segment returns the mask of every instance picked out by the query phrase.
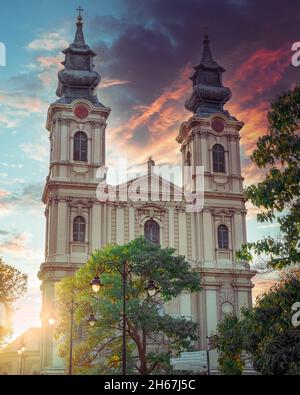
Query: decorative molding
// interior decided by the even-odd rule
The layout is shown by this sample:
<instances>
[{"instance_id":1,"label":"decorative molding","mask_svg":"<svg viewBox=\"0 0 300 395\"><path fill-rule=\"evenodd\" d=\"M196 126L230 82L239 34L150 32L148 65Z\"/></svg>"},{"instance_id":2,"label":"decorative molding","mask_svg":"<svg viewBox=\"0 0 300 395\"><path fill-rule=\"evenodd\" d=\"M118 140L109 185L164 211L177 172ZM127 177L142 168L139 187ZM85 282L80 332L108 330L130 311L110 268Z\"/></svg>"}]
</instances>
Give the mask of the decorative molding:
<instances>
[{"instance_id":1,"label":"decorative molding","mask_svg":"<svg viewBox=\"0 0 300 395\"><path fill-rule=\"evenodd\" d=\"M232 217L234 214L236 210L233 208L211 208L210 211L214 216L227 216Z\"/></svg>"},{"instance_id":2,"label":"decorative molding","mask_svg":"<svg viewBox=\"0 0 300 395\"><path fill-rule=\"evenodd\" d=\"M178 212L186 212L186 205L185 205L181 203L180 203L175 206L175 210Z\"/></svg>"},{"instance_id":3,"label":"decorative molding","mask_svg":"<svg viewBox=\"0 0 300 395\"><path fill-rule=\"evenodd\" d=\"M228 302L232 304L234 307L234 293L231 291L221 291L219 297L219 304L220 306L224 303Z\"/></svg>"},{"instance_id":4,"label":"decorative molding","mask_svg":"<svg viewBox=\"0 0 300 395\"><path fill-rule=\"evenodd\" d=\"M166 209L160 205L152 202L147 202L147 203L140 205L142 206L137 207L137 211L148 211L152 209L157 211L165 213L166 211Z\"/></svg>"},{"instance_id":5,"label":"decorative molding","mask_svg":"<svg viewBox=\"0 0 300 395\"><path fill-rule=\"evenodd\" d=\"M78 199L76 200L68 197L69 207L77 207L79 206L89 208L94 204L89 200L91 199Z\"/></svg>"}]
</instances>

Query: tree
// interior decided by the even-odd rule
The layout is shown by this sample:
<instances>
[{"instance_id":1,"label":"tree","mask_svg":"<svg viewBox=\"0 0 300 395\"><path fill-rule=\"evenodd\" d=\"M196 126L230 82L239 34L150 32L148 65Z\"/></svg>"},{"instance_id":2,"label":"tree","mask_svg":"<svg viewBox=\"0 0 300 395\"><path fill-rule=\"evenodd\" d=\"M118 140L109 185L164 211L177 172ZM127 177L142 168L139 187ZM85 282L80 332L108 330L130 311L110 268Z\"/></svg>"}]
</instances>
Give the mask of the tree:
<instances>
[{"instance_id":1,"label":"tree","mask_svg":"<svg viewBox=\"0 0 300 395\"><path fill-rule=\"evenodd\" d=\"M250 262L253 258L253 253L267 257L267 267L278 269L300 262L300 247L299 243L300 237L300 136L299 132L300 112L300 88L298 85L294 90L286 93L279 97L271 106L271 110L268 114L269 129L267 134L259 138L257 142L257 147L250 158L260 169L264 168L267 172L264 180L256 185L252 185L245 189L246 197L256 206L263 210L257 217L259 223L278 221L280 228L280 234L278 238L270 237L243 245L237 256Z\"/></svg>"},{"instance_id":2,"label":"tree","mask_svg":"<svg viewBox=\"0 0 300 395\"><path fill-rule=\"evenodd\" d=\"M224 321L218 324L217 329L217 346L219 353L218 357L219 369L222 374L229 375L241 375L245 366L245 362L243 358L243 346L244 346L241 326L240 322L236 316L232 314L225 315Z\"/></svg>"},{"instance_id":3,"label":"tree","mask_svg":"<svg viewBox=\"0 0 300 395\"><path fill-rule=\"evenodd\" d=\"M292 306L295 302L300 301L300 270L297 269L288 274L282 274L280 280L259 298L255 307L251 308L244 308L242 311L242 317L240 320L231 315L226 317L223 323L219 324L217 331L218 347L220 354L219 362L223 373L232 374L241 373L247 360L251 361L255 370L263 374L300 374L300 326L293 326L292 321Z\"/></svg>"},{"instance_id":4,"label":"tree","mask_svg":"<svg viewBox=\"0 0 300 395\"><path fill-rule=\"evenodd\" d=\"M162 314L163 304L179 295L184 291L193 292L200 290L200 277L197 272L192 271L188 262L181 256L174 256L175 249L163 248L149 242L142 237L121 246L110 245L94 252L85 266L75 273L74 277L65 279L58 285L57 296L60 301L60 310L61 318L57 333L57 337L68 336L70 326L68 313L64 307L64 303L69 303L71 292L76 304L75 319L77 326L82 326L85 332L84 339L76 347L74 354L74 362L75 372L93 374L116 373L120 372L121 358L121 343L122 280L120 272L124 269L121 262L127 260L126 308L127 312L126 327L128 363L131 372L137 371L141 374L147 374L160 371L167 371L171 369L169 361L171 354L192 349L196 336L197 324L184 318L174 318L167 314ZM101 274L101 280L103 284L96 298L92 293L89 284L96 274ZM156 285L159 289L152 298L144 291L149 280L154 280ZM86 326L86 320L92 312L97 318L96 326L92 327ZM65 338L61 351L63 356L67 356L69 339Z\"/></svg>"},{"instance_id":5,"label":"tree","mask_svg":"<svg viewBox=\"0 0 300 395\"><path fill-rule=\"evenodd\" d=\"M11 309L14 302L20 298L26 293L27 289L27 282L28 276L22 273L18 270L12 266L5 264L2 258L0 256L0 303L5 306L5 309L8 314ZM11 334L11 327L9 324L4 327L0 327L0 345L5 342L8 335Z\"/></svg>"}]
</instances>

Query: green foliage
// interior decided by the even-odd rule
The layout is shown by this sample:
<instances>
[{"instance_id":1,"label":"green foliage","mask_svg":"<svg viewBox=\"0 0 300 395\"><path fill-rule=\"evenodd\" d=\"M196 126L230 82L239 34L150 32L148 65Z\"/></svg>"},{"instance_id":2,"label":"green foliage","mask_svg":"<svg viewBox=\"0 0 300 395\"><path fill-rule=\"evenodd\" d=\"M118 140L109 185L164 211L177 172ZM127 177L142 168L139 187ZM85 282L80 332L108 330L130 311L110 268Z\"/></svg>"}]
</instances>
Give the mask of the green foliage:
<instances>
[{"instance_id":1,"label":"green foliage","mask_svg":"<svg viewBox=\"0 0 300 395\"><path fill-rule=\"evenodd\" d=\"M11 313L13 303L20 298L26 293L27 289L27 280L28 276L22 273L18 270L12 266L5 264L0 256L0 302L4 304L8 313ZM10 324L7 325L9 326L0 328L0 346L4 343L6 338L12 333L12 329Z\"/></svg>"},{"instance_id":2,"label":"green foliage","mask_svg":"<svg viewBox=\"0 0 300 395\"><path fill-rule=\"evenodd\" d=\"M267 266L280 269L300 261L300 248L299 244L300 234L300 141L299 126L300 104L300 88L298 85L294 90L282 95L271 105L271 110L268 115L269 129L267 134L259 138L257 142L257 146L250 159L260 168L265 168L267 172L264 180L256 185L249 186L245 191L246 197L256 206L263 210L257 217L260 223L277 221L280 226L281 238L268 237L260 241L244 245L238 254L238 258L252 261L253 254L266 255L269 259ZM276 213L280 213L279 217Z\"/></svg>"},{"instance_id":3,"label":"green foliage","mask_svg":"<svg viewBox=\"0 0 300 395\"><path fill-rule=\"evenodd\" d=\"M245 362L242 357L243 349L243 338L240 323L237 317L231 314L225 317L224 321L218 324L217 331L217 341L219 353L219 368L221 373L227 375L238 375L242 374L245 364Z\"/></svg>"},{"instance_id":4,"label":"green foliage","mask_svg":"<svg viewBox=\"0 0 300 395\"><path fill-rule=\"evenodd\" d=\"M231 374L237 374L239 366L242 369L247 357L253 364L254 369L263 374L291 374L300 373L300 327L294 327L292 324L292 307L293 303L300 300L300 271L299 269L287 274L283 274L278 282L267 292L259 298L255 307L251 308L244 308L242 311L242 319L240 320L232 316L227 316L223 323L219 324L218 329L218 348L220 352L220 357L219 361L222 373Z\"/></svg>"},{"instance_id":5,"label":"green foliage","mask_svg":"<svg viewBox=\"0 0 300 395\"><path fill-rule=\"evenodd\" d=\"M161 311L162 304L179 295L184 291L194 292L200 290L200 278L198 274L192 271L188 262L181 256L174 256L175 250L170 248L163 249L159 246L151 243L142 237L121 246L115 245L108 245L102 249L94 251L86 265L77 271L74 276L64 279L57 288L57 296L60 301L60 322L57 333L58 338L64 336L64 342L61 348L61 355L67 357L68 353L70 319L69 308L71 301L75 307L75 318L76 324L82 326L85 332L84 340L78 343L75 348L74 359L75 372L82 374L115 374L120 373L121 365L121 350L122 340L121 336L122 322L122 274L124 267L123 262L126 261L127 280L126 291L126 337L129 372L139 371L142 375L160 371L170 371L170 366L168 360L171 352L176 354L184 350L192 349L193 342L196 338L196 324L189 320L173 318L166 314L162 316ZM96 274L100 275L103 286L95 297L89 284ZM150 297L145 290L148 280L154 280L159 290L154 297ZM95 314L97 321L96 325L92 328L86 325L86 320L91 313Z\"/></svg>"}]
</instances>

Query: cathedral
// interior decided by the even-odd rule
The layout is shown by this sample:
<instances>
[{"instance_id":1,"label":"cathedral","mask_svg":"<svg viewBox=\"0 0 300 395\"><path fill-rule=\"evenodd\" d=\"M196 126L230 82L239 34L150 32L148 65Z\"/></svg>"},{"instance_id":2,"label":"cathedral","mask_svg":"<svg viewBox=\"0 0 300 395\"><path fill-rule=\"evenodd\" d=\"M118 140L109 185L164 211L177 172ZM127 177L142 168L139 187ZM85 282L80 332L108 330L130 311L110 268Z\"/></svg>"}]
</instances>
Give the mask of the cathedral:
<instances>
[{"instance_id":1,"label":"cathedral","mask_svg":"<svg viewBox=\"0 0 300 395\"><path fill-rule=\"evenodd\" d=\"M184 104L191 113L191 118L182 121L176 140L182 156L182 169L188 165L191 170L191 180L195 179L196 167L204 167L203 186L203 209L195 212L188 210L186 202L175 199L176 194L181 193L182 188L154 174L152 170L154 163L150 157L144 176L130 180L122 188L141 188L145 185L153 185L153 178L160 187L159 191L165 188L170 190L169 198L162 192L155 194L155 199L120 199L117 193L115 200L100 201L97 197L98 178L97 170L106 164L106 128L111 110L99 101L96 92L102 78L94 68L93 60L96 54L85 42L82 16L78 15L74 42L63 52L65 56L64 67L58 74L57 100L48 109L47 122L51 148L49 172L43 194L46 224L45 259L41 266L38 276L42 283L41 287L43 300L42 309L41 374L58 374L64 372L64 364L57 354L57 345L53 337L53 329L48 322L49 316L55 305L55 284L65 277L71 275L88 260L89 255L96 249L100 249L108 243L122 244L143 235L163 247L171 246L189 261L193 269L201 274L202 291L194 294L183 294L165 306L168 315L188 317L198 323L198 350L207 350L207 336L211 335L226 313L234 312L238 315L241 307L251 305L252 278L255 274L245 262L237 262L235 253L246 240L246 213L241 170L239 134L243 124L222 107L231 97L231 90L222 84L222 73L226 70L213 59L206 33L204 37L201 62L193 68L191 95ZM211 357L212 367L217 365L217 356L213 350Z\"/></svg>"}]
</instances>

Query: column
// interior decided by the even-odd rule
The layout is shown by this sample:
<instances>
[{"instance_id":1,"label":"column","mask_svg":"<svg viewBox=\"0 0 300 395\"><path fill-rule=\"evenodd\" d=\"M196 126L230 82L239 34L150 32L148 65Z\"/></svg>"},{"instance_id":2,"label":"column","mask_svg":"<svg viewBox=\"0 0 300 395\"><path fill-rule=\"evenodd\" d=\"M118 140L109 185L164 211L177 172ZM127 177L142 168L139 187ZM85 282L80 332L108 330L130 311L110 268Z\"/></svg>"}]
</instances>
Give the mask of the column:
<instances>
[{"instance_id":1,"label":"column","mask_svg":"<svg viewBox=\"0 0 300 395\"><path fill-rule=\"evenodd\" d=\"M116 210L116 243L119 244L124 244L124 210L123 206L122 208L117 207Z\"/></svg>"},{"instance_id":2,"label":"column","mask_svg":"<svg viewBox=\"0 0 300 395\"><path fill-rule=\"evenodd\" d=\"M175 247L174 232L174 212L173 208L170 208L168 212L168 217L169 229L168 227L169 233L169 247L173 248Z\"/></svg>"},{"instance_id":3,"label":"column","mask_svg":"<svg viewBox=\"0 0 300 395\"><path fill-rule=\"evenodd\" d=\"M195 223L196 219L196 215L195 213L191 213L191 235L192 253L192 260L193 260L197 259L196 252L197 235L196 230L196 225ZM199 241L200 243L200 240Z\"/></svg>"},{"instance_id":4,"label":"column","mask_svg":"<svg viewBox=\"0 0 300 395\"><path fill-rule=\"evenodd\" d=\"M135 211L134 207L129 207L129 241L134 240L135 236Z\"/></svg>"},{"instance_id":5,"label":"column","mask_svg":"<svg viewBox=\"0 0 300 395\"><path fill-rule=\"evenodd\" d=\"M204 167L204 171L206 172L210 172L210 167L209 148L207 142L207 138L206 134L203 134L200 136L201 140L200 142L201 146L201 152L202 164Z\"/></svg>"},{"instance_id":6,"label":"column","mask_svg":"<svg viewBox=\"0 0 300 395\"><path fill-rule=\"evenodd\" d=\"M61 161L67 161L68 159L68 128L66 123L64 122L65 123L61 123L60 130L60 138L61 144L60 157Z\"/></svg>"},{"instance_id":7,"label":"column","mask_svg":"<svg viewBox=\"0 0 300 395\"><path fill-rule=\"evenodd\" d=\"M93 251L96 249L100 249L101 247L101 241L102 237L101 228L102 219L101 212L101 204L99 203L94 203L93 207L92 208L92 213L91 218L92 222L91 239L90 237L91 245L91 250Z\"/></svg>"},{"instance_id":8,"label":"column","mask_svg":"<svg viewBox=\"0 0 300 395\"><path fill-rule=\"evenodd\" d=\"M68 209L67 202L64 200L60 200L58 201L57 210L57 231L56 240L57 242L56 255L61 256L59 259L63 259L62 256L65 256L65 261L66 259L67 249L67 245L69 241L68 232Z\"/></svg>"},{"instance_id":9,"label":"column","mask_svg":"<svg viewBox=\"0 0 300 395\"><path fill-rule=\"evenodd\" d=\"M186 213L184 212L179 212L178 215L178 220L179 240L179 254L184 256L187 257L187 238L186 219Z\"/></svg>"},{"instance_id":10,"label":"column","mask_svg":"<svg viewBox=\"0 0 300 395\"><path fill-rule=\"evenodd\" d=\"M233 222L234 230L233 234L235 235L235 241L234 246L235 250L239 250L244 241L244 234L243 223L241 213L236 212L234 213Z\"/></svg>"},{"instance_id":11,"label":"column","mask_svg":"<svg viewBox=\"0 0 300 395\"><path fill-rule=\"evenodd\" d=\"M106 206L107 214L107 230L106 228L107 236L107 243L111 243L111 232L112 234L111 227L112 216L111 213L111 208L110 206Z\"/></svg>"},{"instance_id":12,"label":"column","mask_svg":"<svg viewBox=\"0 0 300 395\"><path fill-rule=\"evenodd\" d=\"M213 226L211 214L209 210L203 210L203 228L204 248L204 260L207 261L212 261L214 260L214 256L215 246L213 238Z\"/></svg>"},{"instance_id":13,"label":"column","mask_svg":"<svg viewBox=\"0 0 300 395\"><path fill-rule=\"evenodd\" d=\"M97 164L101 163L101 133L102 133L100 128L96 123L97 127L93 125L93 132L94 140L92 144L93 144L93 162Z\"/></svg>"}]
</instances>

